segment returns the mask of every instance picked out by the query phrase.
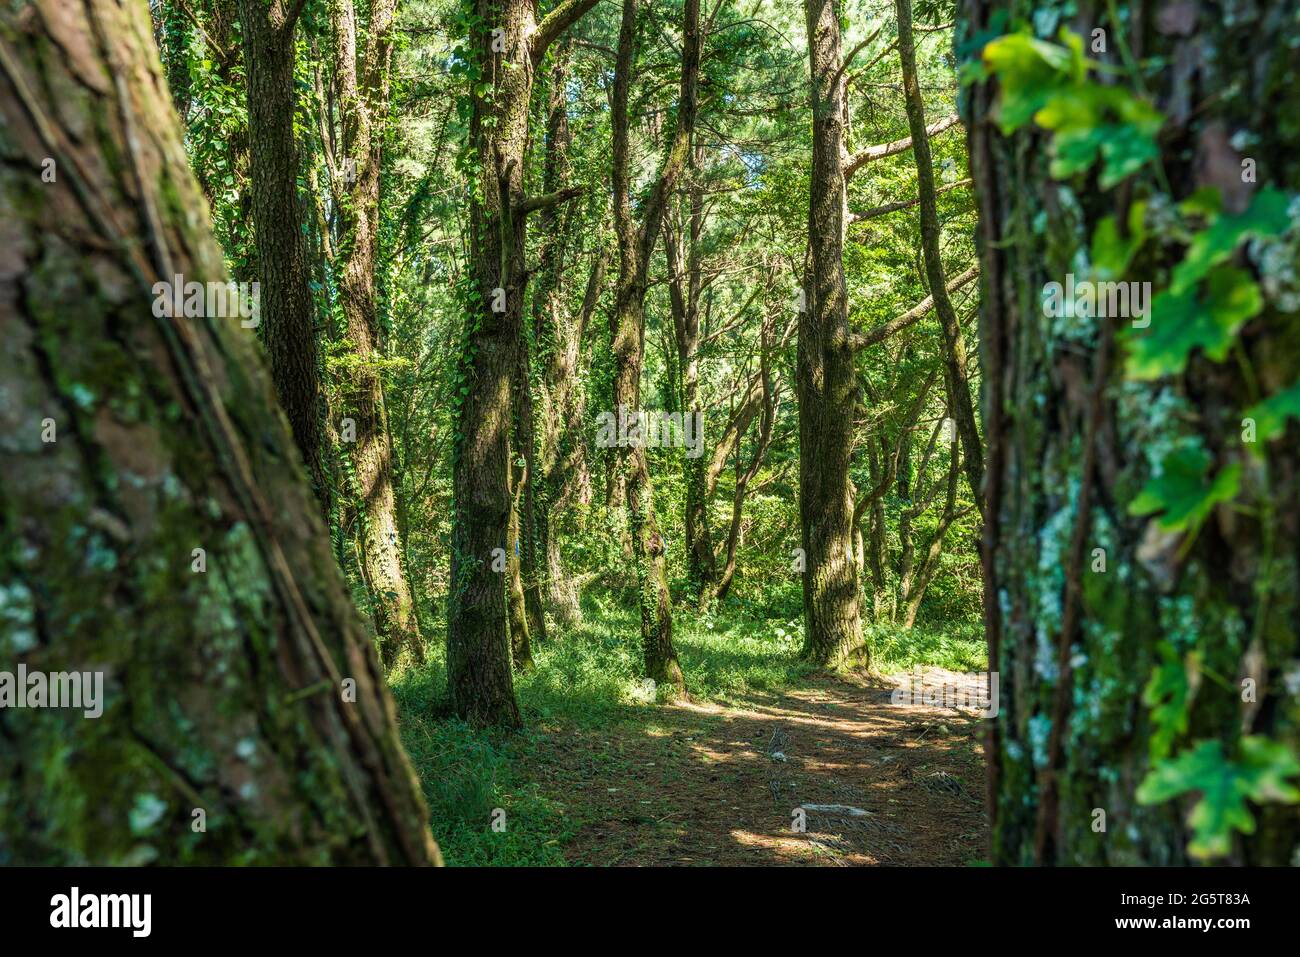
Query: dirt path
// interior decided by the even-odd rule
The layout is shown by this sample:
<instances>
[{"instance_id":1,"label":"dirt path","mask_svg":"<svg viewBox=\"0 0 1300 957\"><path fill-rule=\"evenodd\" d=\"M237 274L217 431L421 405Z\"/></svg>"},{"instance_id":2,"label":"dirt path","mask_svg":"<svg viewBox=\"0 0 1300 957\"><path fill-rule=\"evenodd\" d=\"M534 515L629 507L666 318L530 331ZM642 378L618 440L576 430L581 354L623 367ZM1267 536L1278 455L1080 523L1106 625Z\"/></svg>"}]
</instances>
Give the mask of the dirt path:
<instances>
[{"instance_id":1,"label":"dirt path","mask_svg":"<svg viewBox=\"0 0 1300 957\"><path fill-rule=\"evenodd\" d=\"M562 847L566 860L578 865L691 864L760 865L964 865L984 857L983 766L980 724L970 712L891 705L888 688L821 675L782 693L750 695L730 707L692 703L660 707L647 726L645 716L596 731L553 731L523 770L548 796L563 806L570 832ZM805 831L796 830L799 806L839 804L840 808L804 810Z\"/></svg>"}]
</instances>

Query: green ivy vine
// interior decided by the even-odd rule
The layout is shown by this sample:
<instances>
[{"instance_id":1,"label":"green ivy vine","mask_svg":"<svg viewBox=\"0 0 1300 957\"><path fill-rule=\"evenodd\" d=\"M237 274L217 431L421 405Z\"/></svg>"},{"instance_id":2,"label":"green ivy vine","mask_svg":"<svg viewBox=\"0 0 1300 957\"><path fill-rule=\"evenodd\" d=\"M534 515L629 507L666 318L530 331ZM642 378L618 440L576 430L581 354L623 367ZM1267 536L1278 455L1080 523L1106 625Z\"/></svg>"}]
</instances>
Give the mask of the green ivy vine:
<instances>
[{"instance_id":1,"label":"green ivy vine","mask_svg":"<svg viewBox=\"0 0 1300 957\"><path fill-rule=\"evenodd\" d=\"M1005 136L1032 124L1049 134L1050 175L1059 181L1095 172L1100 189L1112 190L1142 173L1143 198L1131 202L1123 230L1113 216L1100 221L1090 239L1091 278L1097 281L1120 281L1149 240L1148 215L1156 205L1164 212L1161 233L1177 237L1182 255L1150 301L1149 323L1120 331L1125 377L1146 382L1181 374L1196 353L1217 364L1236 358L1253 388L1254 379L1239 338L1240 329L1264 308L1264 296L1254 276L1231 261L1245 242L1277 238L1290 228L1293 197L1269 185L1256 191L1244 212L1225 212L1219 190L1206 187L1183 199L1173 197L1162 167L1158 137L1166 119L1150 100L1122 83L1126 68L1139 91L1142 81L1120 37L1125 69L1087 59L1082 36L1062 27L1055 43L1037 38L1028 26L1005 33L1004 20L967 44L962 84L997 78L1000 94L992 116ZM1169 642L1161 642L1158 662L1143 692L1154 730L1150 738L1151 768L1137 790L1138 803L1155 804L1197 792L1188 820L1193 833L1187 852L1201 860L1228 854L1233 832L1252 833L1256 825L1247 802L1297 803L1300 793L1290 780L1300 774L1300 762L1286 745L1258 735L1243 735L1230 750L1217 740L1198 740L1176 752L1175 743L1188 732L1197 683L1205 670L1195 649L1182 656ZM1167 450L1148 481L1127 506L1131 516L1151 516L1163 532L1183 534L1185 552L1217 505L1235 503L1241 491L1242 464L1233 462L1214 472L1211 454L1197 444L1183 442ZM1282 435L1290 418L1300 419L1300 381L1242 411L1256 429L1251 453L1262 457L1262 444ZM1098 75L1109 75L1120 82L1100 83Z\"/></svg>"}]
</instances>

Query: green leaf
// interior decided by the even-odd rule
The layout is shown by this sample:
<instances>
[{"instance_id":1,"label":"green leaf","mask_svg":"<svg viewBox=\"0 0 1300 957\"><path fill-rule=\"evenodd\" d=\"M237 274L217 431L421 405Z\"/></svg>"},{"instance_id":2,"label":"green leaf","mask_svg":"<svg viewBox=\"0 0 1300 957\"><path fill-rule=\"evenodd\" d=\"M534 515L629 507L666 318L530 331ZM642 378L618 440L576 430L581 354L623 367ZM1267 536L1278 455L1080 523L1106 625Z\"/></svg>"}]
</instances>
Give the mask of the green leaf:
<instances>
[{"instance_id":1,"label":"green leaf","mask_svg":"<svg viewBox=\"0 0 1300 957\"><path fill-rule=\"evenodd\" d=\"M1221 194L1217 187L1205 186L1195 191L1192 195L1178 204L1179 211L1188 216L1198 215L1212 219L1218 216L1222 208L1222 201Z\"/></svg>"},{"instance_id":2,"label":"green leaf","mask_svg":"<svg viewBox=\"0 0 1300 957\"><path fill-rule=\"evenodd\" d=\"M1256 823L1246 801L1293 803L1300 801L1300 792L1287 781L1300 772L1300 763L1285 745L1261 736L1247 736L1240 741L1240 760L1234 763L1225 757L1222 743L1214 740L1202 741L1193 749L1158 765L1149 772L1137 790L1137 800L1144 805L1160 803L1190 792L1199 792L1201 796L1192 808L1187 821L1193 829L1193 838L1188 847L1189 854L1202 859L1225 856L1230 850L1232 833L1253 834Z\"/></svg>"},{"instance_id":3,"label":"green leaf","mask_svg":"<svg viewBox=\"0 0 1300 957\"><path fill-rule=\"evenodd\" d=\"M1154 126L1142 126L1134 124L1125 124L1111 127L1112 133L1102 146L1103 167L1099 182L1102 189L1110 189L1138 171L1149 162L1159 159L1159 150L1156 141L1160 123L1156 122Z\"/></svg>"},{"instance_id":4,"label":"green leaf","mask_svg":"<svg viewBox=\"0 0 1300 957\"><path fill-rule=\"evenodd\" d=\"M1174 270L1171 291L1178 292L1190 289L1216 265L1229 257L1240 243L1246 239L1276 235L1285 231L1290 226L1287 210L1290 200L1286 194L1270 186L1255 194L1248 209L1239 214L1217 216L1209 226L1195 236L1182 261Z\"/></svg>"},{"instance_id":5,"label":"green leaf","mask_svg":"<svg viewBox=\"0 0 1300 957\"><path fill-rule=\"evenodd\" d=\"M1199 658L1196 652L1189 654L1186 665L1170 643L1166 641L1158 645L1162 662L1156 666L1143 692L1143 701L1151 710L1151 717L1154 729L1150 739L1150 751L1153 761L1158 761L1168 756L1174 740L1188 730L1191 689L1188 672L1199 668Z\"/></svg>"},{"instance_id":6,"label":"green leaf","mask_svg":"<svg viewBox=\"0 0 1300 957\"><path fill-rule=\"evenodd\" d=\"M1081 81L1086 73L1086 62L1082 55L1082 37L1066 33L1067 47L1041 41L1026 31L1001 37L985 45L983 61L988 71L998 76L1000 83L1000 99L996 109L999 127L1004 134L1010 134L1031 120L1051 99L1054 92Z\"/></svg>"},{"instance_id":7,"label":"green leaf","mask_svg":"<svg viewBox=\"0 0 1300 957\"><path fill-rule=\"evenodd\" d=\"M1257 404L1246 411L1244 417L1254 419L1256 424L1256 437L1262 443L1281 436L1285 430L1287 420L1291 418L1300 419L1300 380L1289 388Z\"/></svg>"},{"instance_id":8,"label":"green leaf","mask_svg":"<svg viewBox=\"0 0 1300 957\"><path fill-rule=\"evenodd\" d=\"M1144 220L1146 203L1136 201L1129 210L1129 235L1127 239L1121 236L1115 216L1107 216L1100 221L1093 233L1090 256L1093 280L1098 282L1117 281L1123 278L1134 255L1146 239Z\"/></svg>"},{"instance_id":9,"label":"green leaf","mask_svg":"<svg viewBox=\"0 0 1300 957\"><path fill-rule=\"evenodd\" d=\"M1160 528L1167 531L1187 530L1194 532L1209 515L1217 503L1231 500L1238 492L1241 469L1240 463L1232 463L1221 470L1212 482L1207 479L1210 463L1210 455L1198 446L1184 446L1170 453L1163 461L1158 475L1150 479L1140 493L1129 506L1129 514L1138 516L1163 512L1158 522Z\"/></svg>"},{"instance_id":10,"label":"green leaf","mask_svg":"<svg viewBox=\"0 0 1300 957\"><path fill-rule=\"evenodd\" d=\"M1157 294L1151 304L1149 326L1141 330L1129 330L1125 337L1128 343L1126 371L1130 377L1147 380L1182 372L1193 351L1200 347L1213 361L1221 361L1227 356L1237 329L1262 309L1263 301L1259 288L1247 272L1236 267L1220 266L1210 273L1203 291L1170 289Z\"/></svg>"},{"instance_id":11,"label":"green leaf","mask_svg":"<svg viewBox=\"0 0 1300 957\"><path fill-rule=\"evenodd\" d=\"M1103 126L1092 127L1078 126L1059 131L1053 139L1053 157L1050 167L1050 175L1059 181L1088 171L1096 161L1107 138L1113 135L1111 128Z\"/></svg>"}]
</instances>

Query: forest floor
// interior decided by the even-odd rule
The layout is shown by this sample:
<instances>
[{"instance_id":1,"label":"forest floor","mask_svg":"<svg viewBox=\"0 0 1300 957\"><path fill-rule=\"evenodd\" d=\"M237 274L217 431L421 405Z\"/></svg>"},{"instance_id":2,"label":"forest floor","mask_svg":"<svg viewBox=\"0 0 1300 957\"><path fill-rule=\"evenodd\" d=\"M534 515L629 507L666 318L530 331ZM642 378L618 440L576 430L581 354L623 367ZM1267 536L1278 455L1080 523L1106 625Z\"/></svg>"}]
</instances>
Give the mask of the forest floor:
<instances>
[{"instance_id":1,"label":"forest floor","mask_svg":"<svg viewBox=\"0 0 1300 957\"><path fill-rule=\"evenodd\" d=\"M450 865L795 865L972 865L984 857L982 721L971 711L891 703L890 693L914 664L941 671L946 681L983 668L983 649L978 634L949 629L881 633L873 636L877 674L827 673L799 664L797 622L779 621L745 608L675 621L675 638L691 692L690 700L659 703L637 677L634 619L619 607L590 606L582 627L534 647L537 669L516 678L526 729L510 734L472 729L445 715L443 667L436 653L427 667L393 680L403 738L429 802L434 832Z\"/></svg>"},{"instance_id":2,"label":"forest floor","mask_svg":"<svg viewBox=\"0 0 1300 957\"><path fill-rule=\"evenodd\" d=\"M983 856L983 768L980 723L955 711L890 704L890 687L823 673L780 693L755 693L724 704L683 702L662 706L648 727L625 722L608 729L550 730L552 747L537 750L517 768L575 815L573 836L561 849L567 862L583 865L965 865Z\"/></svg>"}]
</instances>

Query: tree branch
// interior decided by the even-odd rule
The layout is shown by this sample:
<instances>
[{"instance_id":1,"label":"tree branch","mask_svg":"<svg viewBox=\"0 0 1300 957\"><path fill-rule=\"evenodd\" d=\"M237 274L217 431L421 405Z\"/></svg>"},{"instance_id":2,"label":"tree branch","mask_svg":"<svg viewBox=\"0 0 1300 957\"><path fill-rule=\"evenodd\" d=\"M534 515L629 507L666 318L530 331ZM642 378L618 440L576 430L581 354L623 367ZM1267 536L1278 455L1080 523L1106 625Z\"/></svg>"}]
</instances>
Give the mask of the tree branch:
<instances>
[{"instance_id":1,"label":"tree branch","mask_svg":"<svg viewBox=\"0 0 1300 957\"><path fill-rule=\"evenodd\" d=\"M287 12L284 20L281 29L287 32L293 30L297 21L304 9L306 4L306 0L294 0L292 7Z\"/></svg>"},{"instance_id":2,"label":"tree branch","mask_svg":"<svg viewBox=\"0 0 1300 957\"><path fill-rule=\"evenodd\" d=\"M568 187L541 196L525 198L520 206L520 210L525 214L547 208L581 195L584 191L583 187Z\"/></svg>"},{"instance_id":3,"label":"tree branch","mask_svg":"<svg viewBox=\"0 0 1300 957\"><path fill-rule=\"evenodd\" d=\"M852 224L915 206L920 203L920 196L907 200L885 204L871 208L862 212L851 212L847 223ZM935 190L936 195L970 185L972 180L968 178L957 182L943 186Z\"/></svg>"},{"instance_id":4,"label":"tree branch","mask_svg":"<svg viewBox=\"0 0 1300 957\"><path fill-rule=\"evenodd\" d=\"M845 164L844 175L846 180L853 176L861 167L871 162L906 151L912 147L913 138L909 136L892 142L870 146L856 154ZM960 124L960 118L956 113L930 123L926 130L927 137L932 137Z\"/></svg>"},{"instance_id":5,"label":"tree branch","mask_svg":"<svg viewBox=\"0 0 1300 957\"><path fill-rule=\"evenodd\" d=\"M182 12L198 31L207 45L213 50L218 61L223 64L230 63L232 56L232 52L224 48L213 39L195 13L185 0L177 0L177 4Z\"/></svg>"},{"instance_id":6,"label":"tree branch","mask_svg":"<svg viewBox=\"0 0 1300 957\"><path fill-rule=\"evenodd\" d=\"M857 351L880 342L916 322L929 312L933 305L933 296L928 296L910 310L867 332L853 334L850 338L850 348ZM972 266L947 284L946 289L950 294L971 282L979 274L978 266Z\"/></svg>"},{"instance_id":7,"label":"tree branch","mask_svg":"<svg viewBox=\"0 0 1300 957\"><path fill-rule=\"evenodd\" d=\"M878 37L882 28L878 27L875 31L851 50L843 59L839 67L834 73L828 86L832 88L838 83L845 70L856 56L863 49Z\"/></svg>"},{"instance_id":8,"label":"tree branch","mask_svg":"<svg viewBox=\"0 0 1300 957\"><path fill-rule=\"evenodd\" d=\"M531 53L534 63L540 63L549 45L597 4L598 0L564 0L538 24L531 42Z\"/></svg>"}]
</instances>

